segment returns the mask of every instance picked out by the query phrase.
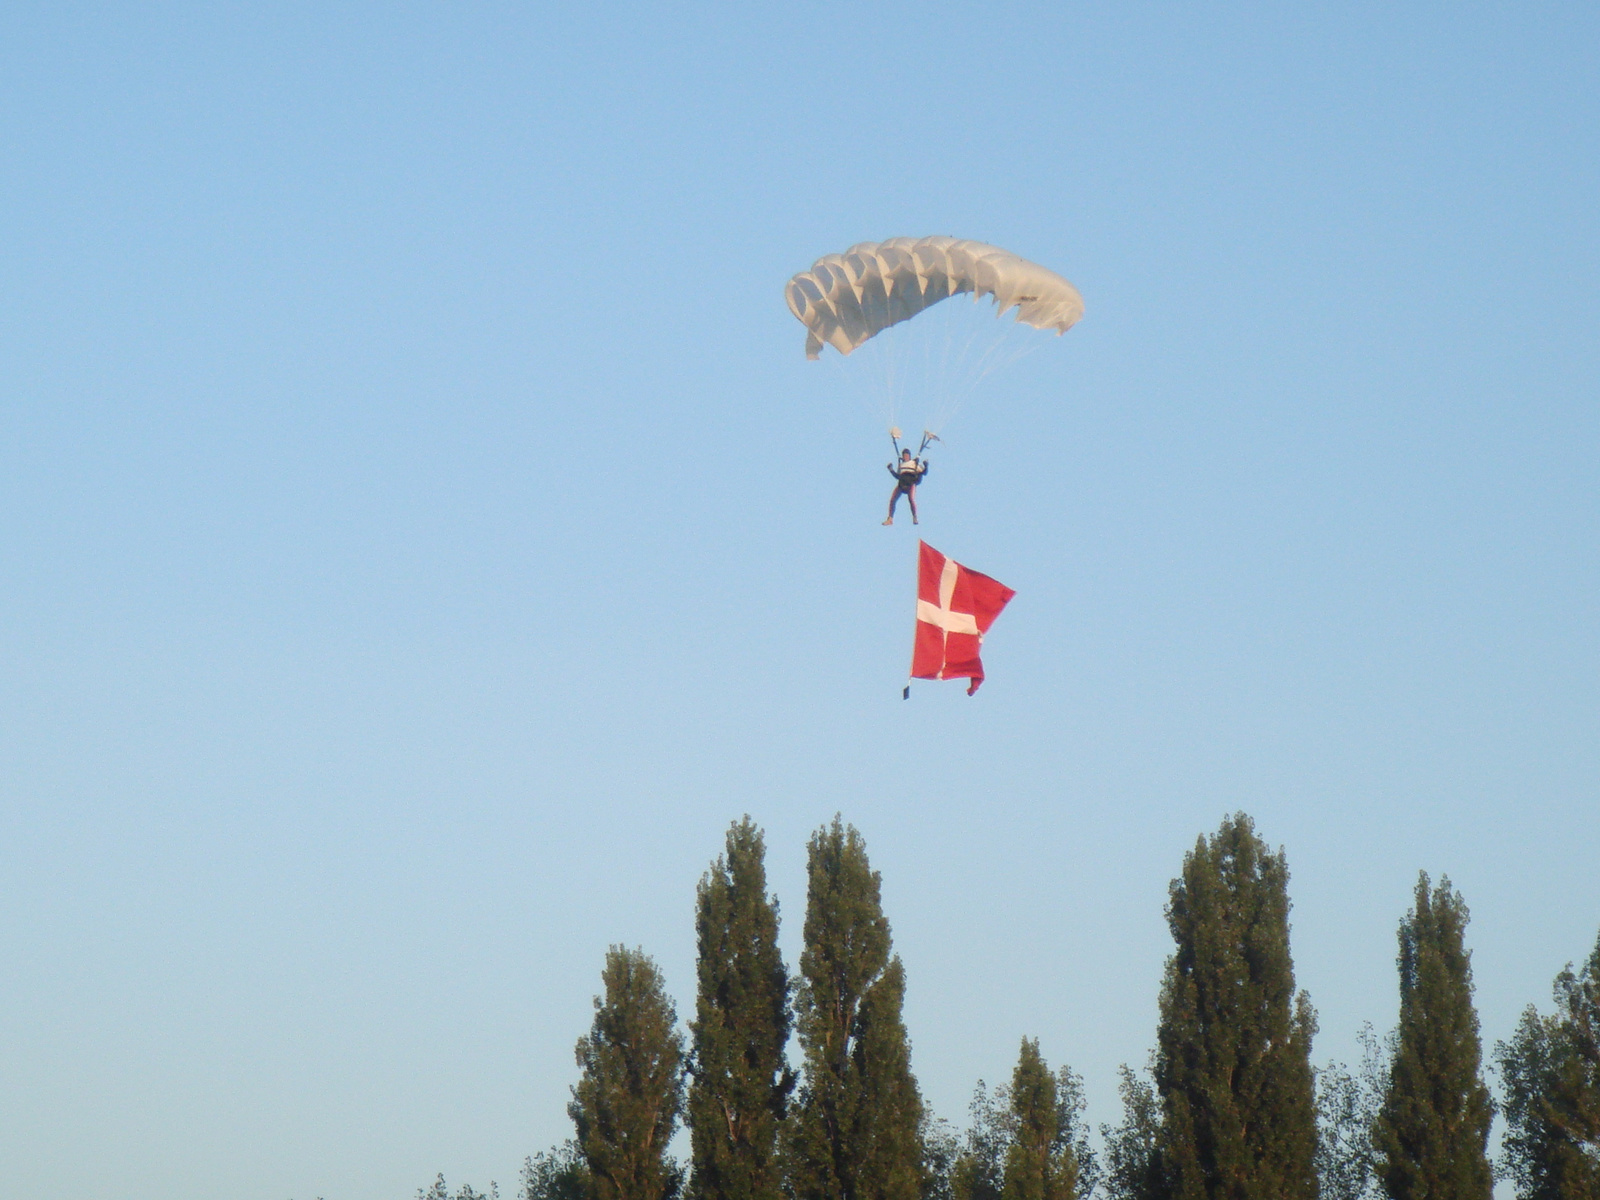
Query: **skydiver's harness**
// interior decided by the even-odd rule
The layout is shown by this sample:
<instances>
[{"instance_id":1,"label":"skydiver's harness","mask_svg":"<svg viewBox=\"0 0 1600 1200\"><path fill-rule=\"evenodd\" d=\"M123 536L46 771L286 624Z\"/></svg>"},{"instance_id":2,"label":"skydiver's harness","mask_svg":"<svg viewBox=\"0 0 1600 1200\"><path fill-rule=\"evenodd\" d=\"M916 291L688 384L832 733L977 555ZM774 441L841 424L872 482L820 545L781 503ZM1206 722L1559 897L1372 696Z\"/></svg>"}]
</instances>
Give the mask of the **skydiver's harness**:
<instances>
[{"instance_id":1,"label":"skydiver's harness","mask_svg":"<svg viewBox=\"0 0 1600 1200\"><path fill-rule=\"evenodd\" d=\"M909 492L911 488L915 486L927 472L927 465L916 459L908 461L903 459L897 464L892 464L889 469L896 477L901 492Z\"/></svg>"},{"instance_id":2,"label":"skydiver's harness","mask_svg":"<svg viewBox=\"0 0 1600 1200\"><path fill-rule=\"evenodd\" d=\"M928 473L929 465L920 457L930 442L940 440L935 434L925 430L917 452L909 462L901 457L902 452L898 442L898 430L891 430L891 438L896 454L896 461L889 465L889 470L896 477L900 492L907 493Z\"/></svg>"}]
</instances>

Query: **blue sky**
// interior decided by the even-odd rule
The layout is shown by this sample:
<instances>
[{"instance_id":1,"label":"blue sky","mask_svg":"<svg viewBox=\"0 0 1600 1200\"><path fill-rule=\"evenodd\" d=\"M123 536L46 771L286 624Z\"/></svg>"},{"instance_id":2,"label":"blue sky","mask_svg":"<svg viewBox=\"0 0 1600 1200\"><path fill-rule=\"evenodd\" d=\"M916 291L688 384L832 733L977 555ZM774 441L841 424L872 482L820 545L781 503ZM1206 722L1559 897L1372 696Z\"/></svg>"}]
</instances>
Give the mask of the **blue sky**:
<instances>
[{"instance_id":1,"label":"blue sky","mask_svg":"<svg viewBox=\"0 0 1600 1200\"><path fill-rule=\"evenodd\" d=\"M1600 932L1599 356L1600 15L1562 5L1156 5L10 6L0 18L0 365L0 1160L18 1193L79 1197L406 1197L435 1174L510 1190L523 1157L565 1136L564 1102L606 945L643 944L691 1006L693 886L740 813L764 825L793 961L808 834L838 811L865 833L907 971L915 1069L935 1110L959 1119L976 1078L1003 1078L1025 1033L1087 1076L1092 1121L1115 1120L1115 1066L1146 1056L1167 940L1161 905L1187 847L1238 808L1290 857L1297 971L1322 1016L1316 1058L1353 1058L1359 1024L1394 1021L1394 932L1420 869L1450 876L1468 899L1483 1035L1492 1044ZM1089 315L976 395L945 431L918 530L880 527L887 440L836 369L809 362L780 292L788 275L855 241L935 232L986 240L1047 264L1081 288ZM984 691L924 685L902 703L916 534L1019 591L987 644Z\"/></svg>"}]
</instances>

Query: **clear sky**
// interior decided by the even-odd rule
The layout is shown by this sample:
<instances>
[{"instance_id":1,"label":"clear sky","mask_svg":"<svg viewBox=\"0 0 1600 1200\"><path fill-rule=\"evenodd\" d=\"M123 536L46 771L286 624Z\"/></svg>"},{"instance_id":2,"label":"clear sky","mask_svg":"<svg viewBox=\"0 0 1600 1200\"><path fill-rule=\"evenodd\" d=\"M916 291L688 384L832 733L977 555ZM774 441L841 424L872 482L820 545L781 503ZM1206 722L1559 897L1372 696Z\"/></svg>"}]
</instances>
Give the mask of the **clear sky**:
<instances>
[{"instance_id":1,"label":"clear sky","mask_svg":"<svg viewBox=\"0 0 1600 1200\"><path fill-rule=\"evenodd\" d=\"M0 26L0 1164L14 1194L129 1200L396 1200L434 1177L512 1190L522 1158L564 1137L572 1058L609 943L642 944L692 1007L694 884L742 812L764 825L792 962L803 908L804 841L837 811L864 832L907 971L915 1069L935 1110L959 1119L975 1079L1005 1077L1024 1033L1086 1075L1093 1122L1115 1120L1115 1069L1152 1045L1167 886L1195 838L1241 808L1290 859L1297 972L1322 1016L1316 1059L1353 1057L1360 1023L1395 1020L1394 933L1421 868L1465 893L1485 1043L1493 1044L1600 932L1600 10L1581 4L15 5ZM788 275L855 241L935 232L995 242L1073 279L1089 314L960 412L935 460L920 527L881 528L888 441L827 364L808 363L780 290ZM925 683L904 703L916 535L1018 590L987 644L984 691Z\"/></svg>"}]
</instances>

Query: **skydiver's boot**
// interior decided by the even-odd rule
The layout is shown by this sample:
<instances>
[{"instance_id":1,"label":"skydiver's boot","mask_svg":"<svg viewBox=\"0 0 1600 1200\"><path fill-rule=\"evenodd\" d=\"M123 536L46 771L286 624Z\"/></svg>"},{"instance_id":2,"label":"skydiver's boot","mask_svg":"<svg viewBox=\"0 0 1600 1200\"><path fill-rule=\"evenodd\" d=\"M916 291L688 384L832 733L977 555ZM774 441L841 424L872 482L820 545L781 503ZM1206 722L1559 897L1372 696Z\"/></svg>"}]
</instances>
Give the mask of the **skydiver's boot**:
<instances>
[{"instance_id":1,"label":"skydiver's boot","mask_svg":"<svg viewBox=\"0 0 1600 1200\"><path fill-rule=\"evenodd\" d=\"M891 517L882 522L882 525L887 526L893 526L893 518Z\"/></svg>"}]
</instances>

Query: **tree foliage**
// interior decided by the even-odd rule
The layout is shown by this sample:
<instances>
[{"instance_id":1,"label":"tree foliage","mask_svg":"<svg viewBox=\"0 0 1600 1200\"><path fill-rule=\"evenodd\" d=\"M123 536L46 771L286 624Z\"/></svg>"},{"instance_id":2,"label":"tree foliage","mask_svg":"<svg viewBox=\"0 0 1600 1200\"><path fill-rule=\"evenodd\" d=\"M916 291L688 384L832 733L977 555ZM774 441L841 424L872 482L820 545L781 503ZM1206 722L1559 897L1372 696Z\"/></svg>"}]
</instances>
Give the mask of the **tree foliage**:
<instances>
[{"instance_id":1,"label":"tree foliage","mask_svg":"<svg viewBox=\"0 0 1600 1200\"><path fill-rule=\"evenodd\" d=\"M962 1139L949 1121L935 1116L925 1107L919 1131L923 1155L923 1174L921 1200L954 1200L954 1175L962 1150Z\"/></svg>"},{"instance_id":2,"label":"tree foliage","mask_svg":"<svg viewBox=\"0 0 1600 1200\"><path fill-rule=\"evenodd\" d=\"M990 1091L980 1080L969 1107L970 1122L964 1144L955 1161L951 1188L954 1200L1070 1200L1091 1193L1097 1179L1097 1158L1090 1145L1081 1078L1066 1065L1052 1073L1043 1059L1037 1041L1024 1038L1011 1082Z\"/></svg>"},{"instance_id":3,"label":"tree foliage","mask_svg":"<svg viewBox=\"0 0 1600 1200\"><path fill-rule=\"evenodd\" d=\"M592 1200L672 1200L679 1190L680 1174L666 1154L683 1102L683 1044L676 1026L676 1013L655 963L641 951L617 946L608 951L602 977L604 994L595 998L595 1016L590 1033L578 1040L575 1053L580 1072L568 1109L576 1130L576 1142L589 1172Z\"/></svg>"},{"instance_id":4,"label":"tree foliage","mask_svg":"<svg viewBox=\"0 0 1600 1200\"><path fill-rule=\"evenodd\" d=\"M1010 1139L1003 1166L1001 1200L1076 1200L1082 1192L1082 1167L1093 1160L1085 1139L1081 1137L1081 1083L1068 1068L1054 1075L1041 1055L1037 1040L1023 1038L1009 1091Z\"/></svg>"},{"instance_id":5,"label":"tree foliage","mask_svg":"<svg viewBox=\"0 0 1600 1200\"><path fill-rule=\"evenodd\" d=\"M1530 1005L1511 1040L1495 1047L1505 1097L1506 1130L1502 1161L1522 1200L1595 1200L1600 1197L1600 941L1580 973L1569 965L1555 980L1556 1013L1544 1018Z\"/></svg>"},{"instance_id":6,"label":"tree foliage","mask_svg":"<svg viewBox=\"0 0 1600 1200\"><path fill-rule=\"evenodd\" d=\"M1168 923L1176 945L1163 981L1154 1075L1162 1107L1154 1162L1163 1195L1179 1200L1299 1200L1316 1198L1313 1074L1308 1057L1316 1021L1304 992L1296 996L1289 944L1288 871L1283 853L1272 854L1255 833L1249 817L1241 813L1224 821L1216 836L1199 840L1169 892Z\"/></svg>"},{"instance_id":7,"label":"tree foliage","mask_svg":"<svg viewBox=\"0 0 1600 1200\"><path fill-rule=\"evenodd\" d=\"M728 830L724 852L698 885L696 912L698 992L692 1034L692 1075L686 1106L691 1137L692 1191L697 1200L779 1200L782 1191L778 1136L794 1077L786 1063L785 1050L790 1031L789 980L778 946L778 904L766 891L763 836L747 816Z\"/></svg>"},{"instance_id":8,"label":"tree foliage","mask_svg":"<svg viewBox=\"0 0 1600 1200\"><path fill-rule=\"evenodd\" d=\"M436 1177L435 1181L427 1188L419 1188L417 1192L417 1200L498 1200L499 1195L497 1185L491 1181L490 1191L486 1193L477 1192L470 1184L463 1184L452 1196L441 1171Z\"/></svg>"},{"instance_id":9,"label":"tree foliage","mask_svg":"<svg viewBox=\"0 0 1600 1200\"><path fill-rule=\"evenodd\" d=\"M1386 1094L1374 1127L1375 1168L1386 1194L1395 1200L1429 1200L1446 1195L1454 1200L1489 1200L1494 1177L1485 1151L1494 1107L1481 1077L1479 1026L1473 1003L1470 955L1463 942L1469 912L1446 877L1433 889L1424 871L1416 884L1414 906L1399 927L1400 1017Z\"/></svg>"},{"instance_id":10,"label":"tree foliage","mask_svg":"<svg viewBox=\"0 0 1600 1200\"><path fill-rule=\"evenodd\" d=\"M590 1200L592 1183L587 1167L576 1141L569 1139L564 1143L525 1159L522 1174L522 1200Z\"/></svg>"},{"instance_id":11,"label":"tree foliage","mask_svg":"<svg viewBox=\"0 0 1600 1200\"><path fill-rule=\"evenodd\" d=\"M1125 1064L1120 1069L1119 1092L1124 1118L1119 1126L1103 1124L1100 1131L1104 1140L1106 1189L1110 1200L1157 1200L1163 1193L1158 1161L1157 1145L1161 1124L1161 1106L1150 1079L1135 1072Z\"/></svg>"},{"instance_id":12,"label":"tree foliage","mask_svg":"<svg viewBox=\"0 0 1600 1200\"><path fill-rule=\"evenodd\" d=\"M1315 1075L1318 1130L1316 1165L1321 1200L1372 1200L1378 1193L1373 1161L1372 1128L1387 1087L1387 1065L1383 1048L1369 1023L1362 1028L1359 1039L1363 1049L1363 1060L1354 1072L1341 1063L1330 1062Z\"/></svg>"},{"instance_id":13,"label":"tree foliage","mask_svg":"<svg viewBox=\"0 0 1600 1200\"><path fill-rule=\"evenodd\" d=\"M697 997L688 1056L657 966L640 950L610 949L591 1031L575 1047L580 1076L568 1107L577 1137L524 1163L522 1200L678 1200L686 1179L667 1151L681 1114L687 1116L691 1152L688 1200L1081 1200L1103 1188L1109 1200L1374 1200L1491 1200L1492 1175L1485 1152L1493 1106L1482 1080L1464 903L1446 878L1434 889L1424 873L1399 931L1400 1021L1384 1050L1367 1026L1359 1068L1309 1066L1316 1016L1293 980L1285 854L1270 851L1241 812L1196 843L1170 887L1166 916L1175 947L1163 974L1156 1048L1144 1073L1121 1068L1122 1124L1100 1126L1105 1145L1098 1158L1088 1143L1081 1080L1066 1066L1052 1073L1036 1041L1024 1038L1010 1082L990 1090L980 1080L964 1136L933 1116L921 1102L902 1014L906 983L861 835L836 817L809 840L807 908L798 973L791 982L778 948L778 902L767 890L764 837L748 816L734 825L696 893ZM1600 941L1582 970L1558 975L1552 1016L1529 1007L1511 1040L1496 1045L1508 1122L1503 1163L1522 1200L1600 1200ZM441 1175L418 1200L492 1200L463 1185L452 1197ZM800 1087L785 1054L791 1031L800 1042Z\"/></svg>"},{"instance_id":14,"label":"tree foliage","mask_svg":"<svg viewBox=\"0 0 1600 1200\"><path fill-rule=\"evenodd\" d=\"M1010 1142L1010 1110L1008 1088L998 1085L991 1091L980 1078L969 1105L969 1122L964 1141L953 1163L951 1177L952 1200L1000 1200L1004 1182L1004 1165Z\"/></svg>"},{"instance_id":15,"label":"tree foliage","mask_svg":"<svg viewBox=\"0 0 1600 1200\"><path fill-rule=\"evenodd\" d=\"M796 1002L796 1030L803 1054L804 1081L788 1131L787 1162L790 1188L797 1200L917 1200L925 1185L923 1152L919 1131L925 1113L910 1065L909 1043L901 1017L905 980L900 959L892 957L889 925L881 910L879 874L871 870L860 834L837 819L811 837L808 856L808 899Z\"/></svg>"}]
</instances>

